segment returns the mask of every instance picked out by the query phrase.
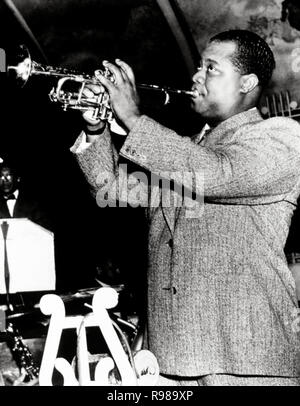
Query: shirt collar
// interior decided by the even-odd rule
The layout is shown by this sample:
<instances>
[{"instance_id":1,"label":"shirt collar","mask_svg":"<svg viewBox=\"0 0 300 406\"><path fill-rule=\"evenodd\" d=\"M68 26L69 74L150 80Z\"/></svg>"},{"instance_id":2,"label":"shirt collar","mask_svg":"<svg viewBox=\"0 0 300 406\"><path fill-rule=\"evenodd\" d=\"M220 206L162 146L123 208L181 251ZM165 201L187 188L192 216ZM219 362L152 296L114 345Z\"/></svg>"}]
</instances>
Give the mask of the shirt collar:
<instances>
[{"instance_id":1,"label":"shirt collar","mask_svg":"<svg viewBox=\"0 0 300 406\"><path fill-rule=\"evenodd\" d=\"M16 199L17 199L19 194L19 190L17 188L14 192L9 194L11 196L12 194L15 198Z\"/></svg>"},{"instance_id":2,"label":"shirt collar","mask_svg":"<svg viewBox=\"0 0 300 406\"><path fill-rule=\"evenodd\" d=\"M252 122L259 121L263 120L257 108L255 107L232 116L222 122L214 128L211 128L207 123L203 128L200 133L194 139L195 143L199 143L204 136L207 131L211 129L208 139L211 141L216 142L220 138L221 138L228 132L240 127L241 126Z\"/></svg>"}]
</instances>

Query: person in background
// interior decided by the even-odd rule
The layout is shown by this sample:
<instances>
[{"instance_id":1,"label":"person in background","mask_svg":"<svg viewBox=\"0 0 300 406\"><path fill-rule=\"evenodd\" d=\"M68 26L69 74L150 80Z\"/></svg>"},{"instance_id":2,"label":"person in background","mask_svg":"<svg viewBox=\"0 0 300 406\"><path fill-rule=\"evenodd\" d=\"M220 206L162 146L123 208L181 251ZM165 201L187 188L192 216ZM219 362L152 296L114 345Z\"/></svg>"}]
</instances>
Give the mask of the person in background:
<instances>
[{"instance_id":1,"label":"person in background","mask_svg":"<svg viewBox=\"0 0 300 406\"><path fill-rule=\"evenodd\" d=\"M22 182L17 169L12 163L4 161L0 165L0 218L27 218L49 230L53 229L52 221L49 214L38 199L33 194L28 192L22 186Z\"/></svg>"}]
</instances>

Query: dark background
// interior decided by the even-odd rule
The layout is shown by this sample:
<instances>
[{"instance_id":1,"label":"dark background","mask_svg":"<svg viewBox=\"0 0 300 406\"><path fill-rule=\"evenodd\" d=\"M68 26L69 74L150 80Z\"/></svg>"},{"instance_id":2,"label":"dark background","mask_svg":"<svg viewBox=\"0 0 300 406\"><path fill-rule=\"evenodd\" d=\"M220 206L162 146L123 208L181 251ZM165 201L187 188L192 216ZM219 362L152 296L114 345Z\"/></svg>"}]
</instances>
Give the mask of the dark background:
<instances>
[{"instance_id":1,"label":"dark background","mask_svg":"<svg viewBox=\"0 0 300 406\"><path fill-rule=\"evenodd\" d=\"M69 149L79 134L83 124L80 112L63 112L59 106L50 102L47 96L52 86L56 84L55 80L32 76L23 88L18 88L1 73L1 119L0 156L10 156L17 162L25 187L37 193L51 214L54 222L57 281L57 291L70 291L95 285L96 267L111 257L120 268L123 280L137 296L144 297L144 287L146 240L144 213L142 208L99 208L90 194L88 186ZM125 60L134 68L138 82L159 84L180 88L190 88L190 78L179 49L165 19L155 1L97 1L93 0L79 1L14 1L35 37L36 43L5 3L0 1L0 46L7 50L8 58L16 44L26 44L33 59L39 62L89 73L100 67L103 59L113 60L117 57ZM150 92L146 95L141 95L145 112L165 124L183 133L194 133L199 124L193 115L188 112L188 102L179 97L172 97L170 105L163 107L160 95Z\"/></svg>"}]
</instances>

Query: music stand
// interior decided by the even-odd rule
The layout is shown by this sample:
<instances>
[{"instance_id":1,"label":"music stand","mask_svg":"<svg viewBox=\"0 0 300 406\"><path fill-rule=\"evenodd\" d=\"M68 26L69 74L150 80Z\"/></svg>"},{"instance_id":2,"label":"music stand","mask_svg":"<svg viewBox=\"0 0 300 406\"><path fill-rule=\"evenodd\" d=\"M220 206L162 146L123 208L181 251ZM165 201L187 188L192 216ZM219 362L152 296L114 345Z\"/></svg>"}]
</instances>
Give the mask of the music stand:
<instances>
[{"instance_id":1,"label":"music stand","mask_svg":"<svg viewBox=\"0 0 300 406\"><path fill-rule=\"evenodd\" d=\"M0 294L7 294L21 292L46 291L55 290L55 271L54 248L54 236L52 232L25 218L9 218L0 220Z\"/></svg>"}]
</instances>

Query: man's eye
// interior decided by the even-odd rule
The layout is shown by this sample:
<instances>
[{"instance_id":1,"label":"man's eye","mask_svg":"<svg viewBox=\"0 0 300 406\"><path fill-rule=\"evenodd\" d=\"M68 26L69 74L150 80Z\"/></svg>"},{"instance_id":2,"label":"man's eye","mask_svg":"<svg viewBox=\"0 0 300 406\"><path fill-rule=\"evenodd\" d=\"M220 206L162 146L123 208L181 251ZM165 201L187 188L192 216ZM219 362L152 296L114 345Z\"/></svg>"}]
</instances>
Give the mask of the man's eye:
<instances>
[{"instance_id":1,"label":"man's eye","mask_svg":"<svg viewBox=\"0 0 300 406\"><path fill-rule=\"evenodd\" d=\"M214 65L211 64L207 66L207 70L211 72L217 71L216 70L216 69Z\"/></svg>"}]
</instances>

